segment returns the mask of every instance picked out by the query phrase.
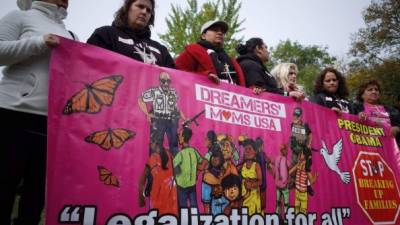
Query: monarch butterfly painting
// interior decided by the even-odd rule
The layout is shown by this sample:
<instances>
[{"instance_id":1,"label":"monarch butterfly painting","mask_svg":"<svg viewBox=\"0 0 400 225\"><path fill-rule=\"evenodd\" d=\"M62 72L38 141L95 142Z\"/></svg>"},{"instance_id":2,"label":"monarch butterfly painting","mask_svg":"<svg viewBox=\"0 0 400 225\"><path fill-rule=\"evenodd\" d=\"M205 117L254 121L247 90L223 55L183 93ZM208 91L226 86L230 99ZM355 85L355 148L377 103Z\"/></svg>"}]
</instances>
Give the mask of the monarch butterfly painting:
<instances>
[{"instance_id":1,"label":"monarch butterfly painting","mask_svg":"<svg viewBox=\"0 0 400 225\"><path fill-rule=\"evenodd\" d=\"M115 92L117 88L122 82L124 76L118 75L113 75L108 77L103 78L96 81L91 84L85 84L85 88L81 90L72 96L67 102L63 110L63 114L68 115L77 112L84 112L88 113L93 114L100 112L103 105L110 106L113 101Z\"/></svg>"},{"instance_id":2,"label":"monarch butterfly painting","mask_svg":"<svg viewBox=\"0 0 400 225\"><path fill-rule=\"evenodd\" d=\"M111 171L102 166L97 166L98 171L99 173L99 177L100 181L101 181L106 185L111 185L117 187L119 187L119 182L116 176L113 175Z\"/></svg>"},{"instance_id":3,"label":"monarch butterfly painting","mask_svg":"<svg viewBox=\"0 0 400 225\"><path fill-rule=\"evenodd\" d=\"M85 138L85 142L92 143L96 144L103 149L107 151L114 147L115 148L119 148L128 140L136 135L136 133L132 131L122 128L118 128L114 129L108 128L110 129L94 132Z\"/></svg>"}]
</instances>

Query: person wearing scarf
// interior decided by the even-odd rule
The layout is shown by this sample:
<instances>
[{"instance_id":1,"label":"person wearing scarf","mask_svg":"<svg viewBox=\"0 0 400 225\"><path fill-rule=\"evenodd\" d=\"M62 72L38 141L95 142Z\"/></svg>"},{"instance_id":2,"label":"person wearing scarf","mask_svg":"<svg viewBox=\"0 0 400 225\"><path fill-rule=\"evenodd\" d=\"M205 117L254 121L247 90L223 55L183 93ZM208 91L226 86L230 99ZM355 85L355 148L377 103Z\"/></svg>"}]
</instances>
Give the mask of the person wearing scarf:
<instances>
[{"instance_id":1,"label":"person wearing scarf","mask_svg":"<svg viewBox=\"0 0 400 225\"><path fill-rule=\"evenodd\" d=\"M181 70L198 73L206 76L215 83L223 82L243 86L245 85L245 81L243 73L239 65L234 58L230 58L224 50L223 46L225 34L228 30L228 24L223 21L217 21L209 21L204 24L201 29L201 35L200 40L196 43L191 44L185 47L185 50L176 58L176 68Z\"/></svg>"},{"instance_id":2,"label":"person wearing scarf","mask_svg":"<svg viewBox=\"0 0 400 225\"><path fill-rule=\"evenodd\" d=\"M97 28L87 41L87 43L110 50L129 57L135 60L149 64L172 68L174 68L174 62L166 47L158 42L151 39L151 33L150 26L154 24L155 13L154 8L155 4L154 0L125 0L124 3L116 13L115 18L111 26L104 26Z\"/></svg>"}]
</instances>

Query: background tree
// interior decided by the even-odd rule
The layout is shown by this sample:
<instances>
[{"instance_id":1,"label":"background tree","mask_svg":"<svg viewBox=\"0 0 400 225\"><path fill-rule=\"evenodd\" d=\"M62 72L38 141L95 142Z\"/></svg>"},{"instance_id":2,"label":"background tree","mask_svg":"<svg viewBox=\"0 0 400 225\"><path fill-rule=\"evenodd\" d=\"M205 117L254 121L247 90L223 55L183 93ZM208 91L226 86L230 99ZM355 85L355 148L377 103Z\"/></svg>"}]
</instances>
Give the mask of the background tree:
<instances>
[{"instance_id":1,"label":"background tree","mask_svg":"<svg viewBox=\"0 0 400 225\"><path fill-rule=\"evenodd\" d=\"M352 47L350 51L352 55L365 62L370 63L382 62L384 58L400 58L400 0L374 0L363 12L363 18L367 28L361 28L352 38Z\"/></svg>"},{"instance_id":2,"label":"background tree","mask_svg":"<svg viewBox=\"0 0 400 225\"><path fill-rule=\"evenodd\" d=\"M348 78L350 90L355 91L360 84L365 80L374 79L378 80L382 86L382 95L381 99L383 103L400 107L400 95L399 91L400 83L400 0L374 0L363 12L363 18L367 28L361 28L352 38L352 46L349 53L355 58L349 63L350 71Z\"/></svg>"},{"instance_id":3,"label":"background tree","mask_svg":"<svg viewBox=\"0 0 400 225\"><path fill-rule=\"evenodd\" d=\"M297 77L300 84L304 86L307 93L311 95L313 88L313 84L316 76L322 69L328 65L334 65L336 62L336 57L330 56L327 51L327 47L323 47L315 45L305 46L302 45L296 41L293 42L289 40L281 41L275 48L271 48L271 58L269 68L279 63L288 62L295 63L298 67L299 71Z\"/></svg>"},{"instance_id":4,"label":"background tree","mask_svg":"<svg viewBox=\"0 0 400 225\"><path fill-rule=\"evenodd\" d=\"M224 48L229 55L235 55L235 48L237 44L243 40L243 37L235 38L234 35L242 31L241 25L245 20L239 20L239 11L242 3L237 0L226 0L208 1L199 7L197 0L187 0L187 7L183 8L178 5L171 5L171 12L166 19L167 26L167 30L165 34L161 34L160 37L168 48L172 55L176 56L183 51L184 47L188 44L193 43L198 41L201 34L200 31L202 25L209 20L219 19L225 21L229 26L229 30L226 34Z\"/></svg>"}]
</instances>

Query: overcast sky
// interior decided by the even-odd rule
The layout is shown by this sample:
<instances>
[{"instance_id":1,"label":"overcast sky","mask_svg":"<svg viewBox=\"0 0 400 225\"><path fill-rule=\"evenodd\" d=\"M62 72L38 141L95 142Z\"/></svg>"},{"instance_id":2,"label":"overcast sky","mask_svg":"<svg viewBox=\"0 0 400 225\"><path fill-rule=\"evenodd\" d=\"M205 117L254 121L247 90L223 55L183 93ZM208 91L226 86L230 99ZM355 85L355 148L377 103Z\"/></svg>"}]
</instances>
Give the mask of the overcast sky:
<instances>
[{"instance_id":1,"label":"overcast sky","mask_svg":"<svg viewBox=\"0 0 400 225\"><path fill-rule=\"evenodd\" d=\"M370 4L370 0L242 0L242 8L240 12L240 18L245 20L243 26L245 30L239 34L247 39L255 36L263 38L267 45L272 46L276 46L280 40L284 40L288 39L295 40L304 45L314 45L327 46L329 52L333 55L340 57L344 57L348 51L350 43L351 34L356 32L359 28L364 27L361 12ZM75 32L79 37L84 43L96 27L111 24L114 12L121 6L123 0L69 0L69 15L66 21L67 28ZM165 33L166 27L165 19L168 15L172 4L186 7L186 0L156 0L156 17L155 26L153 30L153 38L159 40L157 34ZM1 0L0 17L2 17L8 12L14 9L17 9L16 0ZM199 0L198 3L204 3L206 0Z\"/></svg>"}]
</instances>

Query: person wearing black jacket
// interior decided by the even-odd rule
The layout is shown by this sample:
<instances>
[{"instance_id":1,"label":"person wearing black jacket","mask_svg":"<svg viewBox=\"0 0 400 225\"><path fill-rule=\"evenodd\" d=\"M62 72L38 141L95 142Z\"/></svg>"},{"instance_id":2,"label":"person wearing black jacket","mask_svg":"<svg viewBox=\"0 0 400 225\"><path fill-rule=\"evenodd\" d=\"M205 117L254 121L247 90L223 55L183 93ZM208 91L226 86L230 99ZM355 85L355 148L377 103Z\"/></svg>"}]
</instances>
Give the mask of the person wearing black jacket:
<instances>
[{"instance_id":1,"label":"person wearing black jacket","mask_svg":"<svg viewBox=\"0 0 400 225\"><path fill-rule=\"evenodd\" d=\"M376 123L377 125L382 126L386 125L391 127L391 133L396 139L398 146L400 143L400 112L396 108L385 105L381 105L379 99L380 99L381 87L379 83L375 79L370 81L366 82L359 87L356 98L358 102L354 106L354 112L358 115L360 119L364 120L368 120Z\"/></svg>"},{"instance_id":2,"label":"person wearing black jacket","mask_svg":"<svg viewBox=\"0 0 400 225\"><path fill-rule=\"evenodd\" d=\"M246 86L252 89L255 94L259 94L263 92L269 92L283 95L287 96L291 96L297 99L305 98L303 94L297 91L288 92L284 92L284 90L278 87L277 82L265 66L264 63L268 62L269 58L269 54L268 49L261 38L251 38L244 44L240 44L235 48L240 55L237 59L245 75Z\"/></svg>"},{"instance_id":3,"label":"person wearing black jacket","mask_svg":"<svg viewBox=\"0 0 400 225\"><path fill-rule=\"evenodd\" d=\"M154 18L155 14L154 9L155 4L154 0L125 0L123 6L115 13L115 18L111 26L104 26L96 29L87 41L87 43L101 47L121 54L142 62L149 64L155 64L160 66L174 68L174 61L171 56L166 47L155 41L150 38L151 36L150 26L154 24Z\"/></svg>"},{"instance_id":4,"label":"person wearing black jacket","mask_svg":"<svg viewBox=\"0 0 400 225\"><path fill-rule=\"evenodd\" d=\"M349 93L345 80L344 76L340 72L333 68L328 67L323 70L319 74L316 79L314 89L314 95L310 97L310 101L333 110L337 113L343 112L348 113L354 113L351 102L346 99Z\"/></svg>"}]
</instances>

